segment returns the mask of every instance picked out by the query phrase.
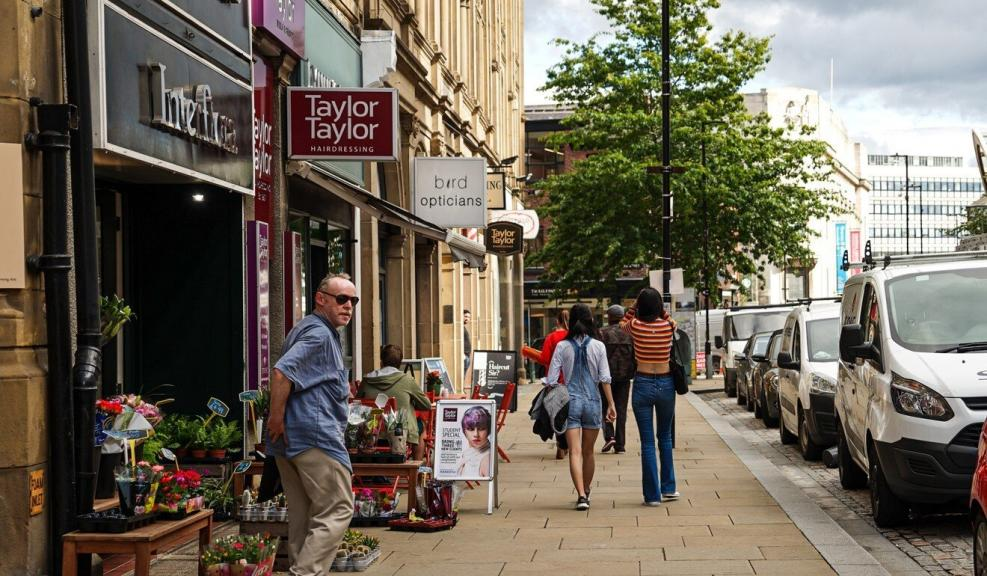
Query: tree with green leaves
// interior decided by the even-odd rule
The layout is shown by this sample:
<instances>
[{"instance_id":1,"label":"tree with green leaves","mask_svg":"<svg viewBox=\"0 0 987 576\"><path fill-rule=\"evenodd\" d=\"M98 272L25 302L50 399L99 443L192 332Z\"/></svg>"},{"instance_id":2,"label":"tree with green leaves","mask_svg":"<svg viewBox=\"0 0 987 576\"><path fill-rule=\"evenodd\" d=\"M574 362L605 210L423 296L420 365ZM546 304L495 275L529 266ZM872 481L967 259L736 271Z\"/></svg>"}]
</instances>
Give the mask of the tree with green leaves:
<instances>
[{"instance_id":1,"label":"tree with green leaves","mask_svg":"<svg viewBox=\"0 0 987 576\"><path fill-rule=\"evenodd\" d=\"M968 216L966 221L960 225L947 231L947 235L955 237L963 237L975 235L987 234L987 207L978 207L974 208L968 208Z\"/></svg>"},{"instance_id":2,"label":"tree with green leaves","mask_svg":"<svg viewBox=\"0 0 987 576\"><path fill-rule=\"evenodd\" d=\"M811 129L780 129L772 127L767 115L749 115L739 90L769 62L768 40L732 31L714 39L708 14L719 6L718 0L672 0L671 28L672 116L672 164L687 171L673 176L674 219L672 229L673 266L684 268L686 285L701 285L703 266L704 195L708 209L710 278L762 272L764 261L783 266L786 260L809 261L810 220L840 212L839 195L825 186L832 166L824 143L811 138ZM551 222L545 247L533 256L536 263L546 264L547 279L556 281L560 291L602 282L613 286L624 265L643 264L655 269L661 268L661 174L648 174L647 168L661 165L661 0L591 0L610 23L610 30L581 44L562 39L555 41L566 50L562 59L549 70L543 90L551 90L557 103L575 109L563 123L567 130L549 137L550 146L592 152L570 170L542 182L549 199L541 214ZM706 167L701 164L701 145L707 149Z\"/></svg>"}]
</instances>

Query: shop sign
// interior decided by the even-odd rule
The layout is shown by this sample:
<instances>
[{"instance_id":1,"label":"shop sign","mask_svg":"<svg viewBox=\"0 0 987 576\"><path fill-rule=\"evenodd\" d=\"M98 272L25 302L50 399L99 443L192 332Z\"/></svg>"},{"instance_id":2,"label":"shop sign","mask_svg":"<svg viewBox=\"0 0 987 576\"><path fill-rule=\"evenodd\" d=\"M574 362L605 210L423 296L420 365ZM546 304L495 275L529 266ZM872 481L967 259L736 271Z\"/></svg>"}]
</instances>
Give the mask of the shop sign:
<instances>
[{"instance_id":1,"label":"shop sign","mask_svg":"<svg viewBox=\"0 0 987 576\"><path fill-rule=\"evenodd\" d=\"M205 27L227 43L231 44L248 56L251 52L251 38L250 4L245 0L159 0L163 4L178 9L179 14L186 17L200 26ZM137 2L135 8L142 9L146 3ZM276 4L285 0L271 0ZM134 0L121 0L125 2L134 2Z\"/></svg>"},{"instance_id":2,"label":"shop sign","mask_svg":"<svg viewBox=\"0 0 987 576\"><path fill-rule=\"evenodd\" d=\"M247 225L247 300L248 320L247 325L248 353L248 388L254 390L267 387L270 376L270 293L269 270L269 226L266 222L250 221Z\"/></svg>"},{"instance_id":3,"label":"shop sign","mask_svg":"<svg viewBox=\"0 0 987 576\"><path fill-rule=\"evenodd\" d=\"M485 228L487 224L486 203L487 199L486 184L486 160L479 158L415 157L414 162L414 212L416 216L443 228Z\"/></svg>"},{"instance_id":4,"label":"shop sign","mask_svg":"<svg viewBox=\"0 0 987 576\"><path fill-rule=\"evenodd\" d=\"M273 69L262 58L258 58L254 65L254 82L253 91L254 113L253 139L254 143L255 219L262 222L271 223L272 218L271 197L273 193L274 181L273 173L274 157L273 137L274 107L273 95L275 83Z\"/></svg>"},{"instance_id":5,"label":"shop sign","mask_svg":"<svg viewBox=\"0 0 987 576\"><path fill-rule=\"evenodd\" d=\"M540 223L538 215L535 210L506 210L502 211L494 211L490 213L490 222L513 222L521 225L523 232L523 239L530 240L537 238L540 227Z\"/></svg>"},{"instance_id":6,"label":"shop sign","mask_svg":"<svg viewBox=\"0 0 987 576\"><path fill-rule=\"evenodd\" d=\"M436 480L471 480L480 481L493 479L495 470L496 446L496 421L497 405L494 400L439 400L436 405L436 436L434 462L434 475Z\"/></svg>"},{"instance_id":7,"label":"shop sign","mask_svg":"<svg viewBox=\"0 0 987 576\"><path fill-rule=\"evenodd\" d=\"M506 198L505 194L506 182L506 173L502 172L487 173L487 191L488 195L487 206L488 209L502 209L506 208Z\"/></svg>"},{"instance_id":8,"label":"shop sign","mask_svg":"<svg viewBox=\"0 0 987 576\"><path fill-rule=\"evenodd\" d=\"M288 120L289 158L304 160L362 160L393 161L397 159L398 145L398 126L397 91L393 89L345 88L306 88L290 87L288 91Z\"/></svg>"},{"instance_id":9,"label":"shop sign","mask_svg":"<svg viewBox=\"0 0 987 576\"><path fill-rule=\"evenodd\" d=\"M158 168L249 194L253 194L252 113L251 85L241 79L230 75L117 6L104 2L100 38L102 71L94 84L94 147L138 161L138 169Z\"/></svg>"},{"instance_id":10,"label":"shop sign","mask_svg":"<svg viewBox=\"0 0 987 576\"><path fill-rule=\"evenodd\" d=\"M502 256L507 256L523 253L523 230L521 226L513 222L503 221L489 224L485 231L485 245L488 252L494 254Z\"/></svg>"},{"instance_id":11,"label":"shop sign","mask_svg":"<svg viewBox=\"0 0 987 576\"><path fill-rule=\"evenodd\" d=\"M498 400L504 396L508 383L517 383L517 365L518 355L515 351L474 350L471 365L473 369L473 376L472 380L474 388L479 387L479 394L485 394L489 398ZM517 405L517 395L515 394L510 407L510 411L516 411Z\"/></svg>"},{"instance_id":12,"label":"shop sign","mask_svg":"<svg viewBox=\"0 0 987 576\"><path fill-rule=\"evenodd\" d=\"M280 41L283 46L296 57L303 57L305 53L305 0L252 0L252 13L254 26L259 30L264 30Z\"/></svg>"},{"instance_id":13,"label":"shop sign","mask_svg":"<svg viewBox=\"0 0 987 576\"><path fill-rule=\"evenodd\" d=\"M45 494L45 486L44 469L30 471L29 476L30 502L30 515L33 516L41 514L44 508Z\"/></svg>"}]
</instances>

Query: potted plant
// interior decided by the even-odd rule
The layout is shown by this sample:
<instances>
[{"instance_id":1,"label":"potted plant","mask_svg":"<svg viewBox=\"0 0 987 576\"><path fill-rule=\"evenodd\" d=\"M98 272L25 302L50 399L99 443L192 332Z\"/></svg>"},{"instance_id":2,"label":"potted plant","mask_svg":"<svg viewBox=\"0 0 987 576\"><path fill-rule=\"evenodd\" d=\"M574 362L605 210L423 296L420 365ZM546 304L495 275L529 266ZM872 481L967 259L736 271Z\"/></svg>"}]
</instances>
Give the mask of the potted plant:
<instances>
[{"instance_id":1,"label":"potted plant","mask_svg":"<svg viewBox=\"0 0 987 576\"><path fill-rule=\"evenodd\" d=\"M206 445L209 438L209 431L205 425L204 421L200 416L193 421L194 423L191 427L191 432L192 438L187 446L189 451L191 458L200 460L205 458L207 454L207 449Z\"/></svg>"},{"instance_id":2,"label":"potted plant","mask_svg":"<svg viewBox=\"0 0 987 576\"><path fill-rule=\"evenodd\" d=\"M193 470L181 470L173 472L165 472L159 482L157 502L157 509L161 512L181 517L202 507L203 501L201 486L201 476Z\"/></svg>"},{"instance_id":3,"label":"potted plant","mask_svg":"<svg viewBox=\"0 0 987 576\"><path fill-rule=\"evenodd\" d=\"M237 421L228 421L219 420L211 423L211 428L207 428L205 446L208 451L209 457L219 459L225 458L227 450L234 447L243 438Z\"/></svg>"},{"instance_id":4,"label":"potted plant","mask_svg":"<svg viewBox=\"0 0 987 576\"><path fill-rule=\"evenodd\" d=\"M110 297L100 297L101 319L101 332L100 347L104 346L108 343L113 340L123 325L134 317L134 313L124 300L116 295Z\"/></svg>"},{"instance_id":5,"label":"potted plant","mask_svg":"<svg viewBox=\"0 0 987 576\"><path fill-rule=\"evenodd\" d=\"M255 450L261 452L265 452L266 448L264 438L263 424L268 415L270 404L270 393L267 388L261 387L258 391L258 395L254 402L254 411L256 419L254 432L256 437Z\"/></svg>"},{"instance_id":6,"label":"potted plant","mask_svg":"<svg viewBox=\"0 0 987 576\"><path fill-rule=\"evenodd\" d=\"M202 495L205 506L215 511L214 519L218 520L225 520L231 518L233 514L235 501L230 486L218 478L210 478L202 481Z\"/></svg>"},{"instance_id":7,"label":"potted plant","mask_svg":"<svg viewBox=\"0 0 987 576\"><path fill-rule=\"evenodd\" d=\"M201 555L200 560L208 576L265 576L271 574L278 546L278 538L267 534L261 535L239 534L216 539L208 549Z\"/></svg>"}]
</instances>

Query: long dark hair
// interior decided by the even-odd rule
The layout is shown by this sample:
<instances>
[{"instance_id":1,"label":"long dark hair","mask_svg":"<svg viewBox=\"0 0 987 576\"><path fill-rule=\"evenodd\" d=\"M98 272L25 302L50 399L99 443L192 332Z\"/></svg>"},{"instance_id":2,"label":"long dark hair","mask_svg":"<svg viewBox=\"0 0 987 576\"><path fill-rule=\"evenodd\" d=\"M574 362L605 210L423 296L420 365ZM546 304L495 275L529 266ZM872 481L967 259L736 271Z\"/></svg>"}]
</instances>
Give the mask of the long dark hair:
<instances>
[{"instance_id":1,"label":"long dark hair","mask_svg":"<svg viewBox=\"0 0 987 576\"><path fill-rule=\"evenodd\" d=\"M636 318L645 322L653 322L659 318L664 319L666 315L661 293L657 290L650 287L646 287L641 290L637 298L636 305Z\"/></svg>"},{"instance_id":2,"label":"long dark hair","mask_svg":"<svg viewBox=\"0 0 987 576\"><path fill-rule=\"evenodd\" d=\"M567 339L574 340L580 336L589 336L593 338L599 339L600 337L592 311L587 304L577 303L572 306L569 313L569 325Z\"/></svg>"}]
</instances>

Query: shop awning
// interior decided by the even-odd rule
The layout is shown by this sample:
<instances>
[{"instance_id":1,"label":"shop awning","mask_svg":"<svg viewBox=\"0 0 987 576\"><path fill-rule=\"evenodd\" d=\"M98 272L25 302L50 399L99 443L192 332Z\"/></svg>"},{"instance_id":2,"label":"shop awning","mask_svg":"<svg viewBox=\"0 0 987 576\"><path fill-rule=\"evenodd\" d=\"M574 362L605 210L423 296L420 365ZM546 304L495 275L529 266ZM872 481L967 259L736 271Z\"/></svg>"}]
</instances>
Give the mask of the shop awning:
<instances>
[{"instance_id":1,"label":"shop awning","mask_svg":"<svg viewBox=\"0 0 987 576\"><path fill-rule=\"evenodd\" d=\"M454 261L464 261L468 267L479 269L481 271L486 269L485 257L486 251L484 244L467 239L464 235L449 231L445 240L448 245Z\"/></svg>"},{"instance_id":2,"label":"shop awning","mask_svg":"<svg viewBox=\"0 0 987 576\"><path fill-rule=\"evenodd\" d=\"M286 174L302 178L332 192L348 203L358 207L380 221L407 229L430 239L445 242L450 234L446 230L416 216L412 213L369 192L308 162L300 161L290 161L286 166Z\"/></svg>"}]
</instances>

